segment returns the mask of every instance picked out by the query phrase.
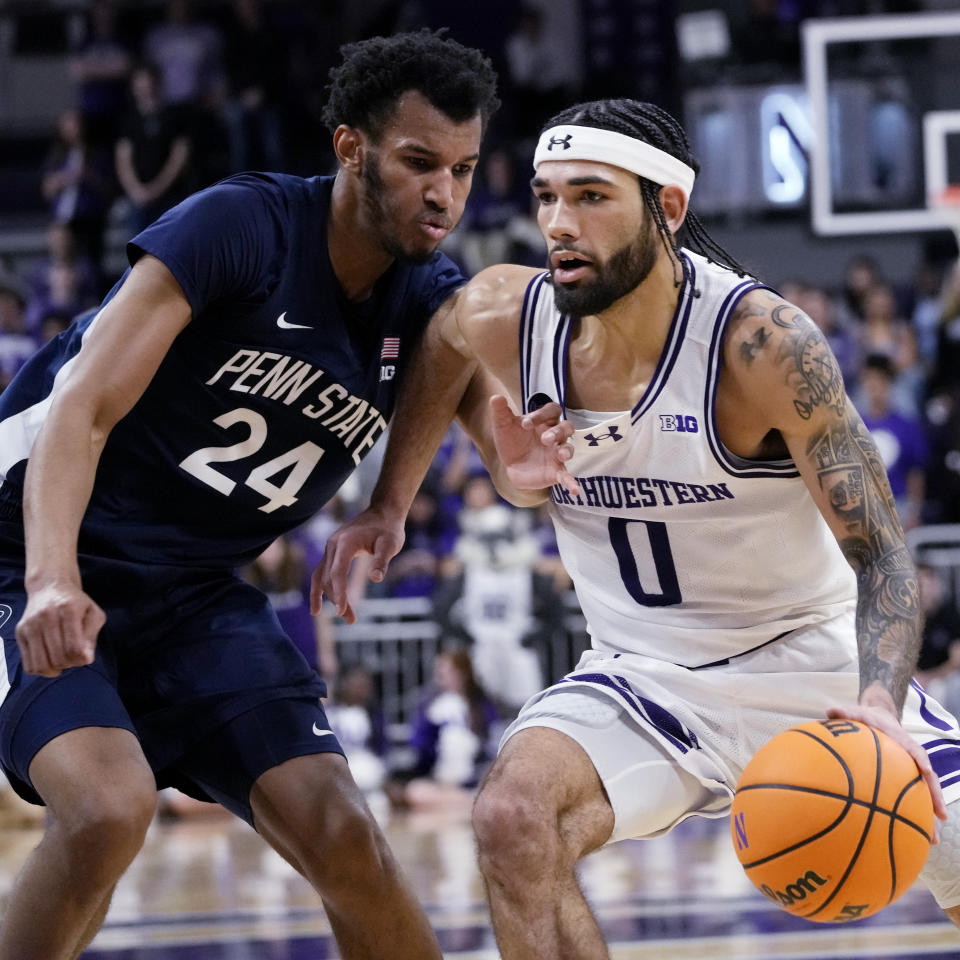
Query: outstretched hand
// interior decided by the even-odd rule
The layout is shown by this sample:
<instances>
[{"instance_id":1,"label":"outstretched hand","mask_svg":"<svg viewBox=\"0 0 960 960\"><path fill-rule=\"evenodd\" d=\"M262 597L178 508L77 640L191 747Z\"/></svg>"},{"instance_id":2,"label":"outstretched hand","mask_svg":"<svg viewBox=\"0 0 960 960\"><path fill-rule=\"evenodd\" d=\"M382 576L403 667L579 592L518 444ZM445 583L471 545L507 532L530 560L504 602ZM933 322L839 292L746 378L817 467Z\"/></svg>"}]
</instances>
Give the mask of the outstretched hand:
<instances>
[{"instance_id":1,"label":"outstretched hand","mask_svg":"<svg viewBox=\"0 0 960 960\"><path fill-rule=\"evenodd\" d=\"M351 624L357 620L349 599L348 580L352 561L361 553L371 554L373 558L369 573L370 581L382 582L390 561L400 550L404 541L404 518L392 518L373 508L368 508L339 528L327 542L324 555L311 576L310 609L314 616L320 612L323 595L328 596L335 606L337 614Z\"/></svg>"},{"instance_id":2,"label":"outstretched hand","mask_svg":"<svg viewBox=\"0 0 960 960\"><path fill-rule=\"evenodd\" d=\"M947 810L937 775L933 769L927 752L911 737L906 733L895 714L885 707L860 703L857 707L847 708L832 708L827 710L827 716L832 719L844 719L862 722L886 734L907 751L915 762L931 794L935 816L941 820L946 820L948 816ZM937 843L936 830L933 843Z\"/></svg>"},{"instance_id":3,"label":"outstretched hand","mask_svg":"<svg viewBox=\"0 0 960 960\"><path fill-rule=\"evenodd\" d=\"M519 416L514 413L504 395L494 395L490 400L493 436L498 456L505 469L508 481L519 490L540 490L560 483L571 495L579 496L580 487L565 465L573 454L573 446L567 442L574 434L574 426L567 420L562 419L562 410L558 403L550 403L531 413Z\"/></svg>"}]
</instances>

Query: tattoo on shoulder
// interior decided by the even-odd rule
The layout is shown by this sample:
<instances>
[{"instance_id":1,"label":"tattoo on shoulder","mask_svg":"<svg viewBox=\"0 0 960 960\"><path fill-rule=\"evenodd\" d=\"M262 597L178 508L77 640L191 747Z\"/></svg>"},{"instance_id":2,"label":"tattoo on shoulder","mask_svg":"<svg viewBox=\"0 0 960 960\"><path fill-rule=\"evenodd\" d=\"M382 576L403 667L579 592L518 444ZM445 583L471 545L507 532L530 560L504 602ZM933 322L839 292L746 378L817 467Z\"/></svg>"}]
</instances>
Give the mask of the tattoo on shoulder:
<instances>
[{"instance_id":1,"label":"tattoo on shoulder","mask_svg":"<svg viewBox=\"0 0 960 960\"><path fill-rule=\"evenodd\" d=\"M770 312L770 319L776 326L788 331L783 337L779 359L786 372L786 380L794 395L793 403L798 416L808 421L817 407L826 406L842 417L846 407L845 389L839 366L825 337L816 325L798 309L788 304L780 303Z\"/></svg>"},{"instance_id":2,"label":"tattoo on shoulder","mask_svg":"<svg viewBox=\"0 0 960 960\"><path fill-rule=\"evenodd\" d=\"M763 348L769 340L771 335L766 327L761 327L754 332L753 336L741 343L739 349L741 359L748 365L752 364L756 356L761 352Z\"/></svg>"},{"instance_id":3,"label":"tattoo on shoulder","mask_svg":"<svg viewBox=\"0 0 960 960\"><path fill-rule=\"evenodd\" d=\"M839 538L841 548L858 579L857 630L861 656L861 691L876 681L889 690L898 706L902 705L919 648L919 588L912 559L906 546L886 472L875 443L855 410L849 409L845 416L811 438L806 453L816 470L820 486L828 498L830 509L847 533Z\"/></svg>"}]
</instances>

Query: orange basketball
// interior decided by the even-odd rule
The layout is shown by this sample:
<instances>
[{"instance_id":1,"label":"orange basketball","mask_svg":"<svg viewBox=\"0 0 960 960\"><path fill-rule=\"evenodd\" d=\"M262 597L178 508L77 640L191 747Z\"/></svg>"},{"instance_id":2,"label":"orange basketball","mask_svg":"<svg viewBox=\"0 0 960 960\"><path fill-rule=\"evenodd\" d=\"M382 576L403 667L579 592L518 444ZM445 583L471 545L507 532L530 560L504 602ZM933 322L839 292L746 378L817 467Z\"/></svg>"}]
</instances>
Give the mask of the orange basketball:
<instances>
[{"instance_id":1,"label":"orange basketball","mask_svg":"<svg viewBox=\"0 0 960 960\"><path fill-rule=\"evenodd\" d=\"M888 736L864 724L846 720L827 720L794 726L768 741L749 762L738 784L731 811L731 831L736 853L748 877L768 898L788 912L819 922L842 922L871 915L895 900L915 881L927 857L933 833L932 799L912 757Z\"/></svg>"}]
</instances>

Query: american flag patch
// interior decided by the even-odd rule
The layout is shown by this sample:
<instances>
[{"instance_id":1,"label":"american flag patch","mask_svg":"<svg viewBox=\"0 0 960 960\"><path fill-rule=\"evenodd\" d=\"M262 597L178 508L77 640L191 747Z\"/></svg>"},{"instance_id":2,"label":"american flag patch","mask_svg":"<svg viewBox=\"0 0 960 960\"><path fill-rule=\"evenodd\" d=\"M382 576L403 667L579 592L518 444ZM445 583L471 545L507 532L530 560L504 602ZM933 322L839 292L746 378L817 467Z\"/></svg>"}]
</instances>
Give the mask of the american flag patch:
<instances>
[{"instance_id":1,"label":"american flag patch","mask_svg":"<svg viewBox=\"0 0 960 960\"><path fill-rule=\"evenodd\" d=\"M400 337L385 337L383 343L381 354L381 360L386 360L397 359L399 354L400 341Z\"/></svg>"}]
</instances>

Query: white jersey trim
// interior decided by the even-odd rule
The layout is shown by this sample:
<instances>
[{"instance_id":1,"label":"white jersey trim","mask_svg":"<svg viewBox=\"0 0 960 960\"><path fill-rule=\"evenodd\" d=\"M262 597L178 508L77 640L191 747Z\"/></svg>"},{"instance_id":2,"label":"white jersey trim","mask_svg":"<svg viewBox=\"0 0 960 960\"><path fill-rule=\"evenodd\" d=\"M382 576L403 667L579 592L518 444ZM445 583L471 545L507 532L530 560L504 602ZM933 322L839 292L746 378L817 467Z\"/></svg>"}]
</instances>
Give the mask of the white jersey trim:
<instances>
[{"instance_id":1,"label":"white jersey trim","mask_svg":"<svg viewBox=\"0 0 960 960\"><path fill-rule=\"evenodd\" d=\"M656 400L666 385L678 358L684 342L694 299L697 298L695 266L689 258L682 254L689 268L684 271L684 282L660 357L652 378L640 400L633 409L630 423L635 425Z\"/></svg>"}]
</instances>

